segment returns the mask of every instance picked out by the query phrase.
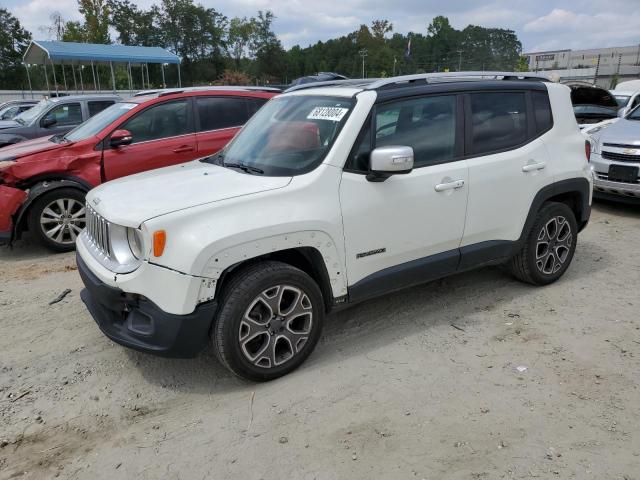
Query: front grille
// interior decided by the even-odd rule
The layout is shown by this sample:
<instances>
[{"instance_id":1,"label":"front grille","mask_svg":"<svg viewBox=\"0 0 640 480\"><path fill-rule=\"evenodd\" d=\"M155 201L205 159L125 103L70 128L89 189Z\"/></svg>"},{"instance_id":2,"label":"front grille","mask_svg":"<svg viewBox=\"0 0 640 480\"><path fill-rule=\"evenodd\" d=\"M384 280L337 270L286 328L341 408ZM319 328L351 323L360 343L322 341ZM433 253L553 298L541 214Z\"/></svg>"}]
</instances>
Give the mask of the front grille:
<instances>
[{"instance_id":1,"label":"front grille","mask_svg":"<svg viewBox=\"0 0 640 480\"><path fill-rule=\"evenodd\" d=\"M608 174L606 173L596 172L598 179L603 180L609 180ZM617 180L610 180L618 183L627 184L625 183L632 184L640 184L640 178L634 182L621 182Z\"/></svg>"},{"instance_id":2,"label":"front grille","mask_svg":"<svg viewBox=\"0 0 640 480\"><path fill-rule=\"evenodd\" d=\"M613 160L623 162L627 162L640 163L640 155L630 155L621 153L617 153L608 151L602 151L602 157L609 160Z\"/></svg>"},{"instance_id":3,"label":"front grille","mask_svg":"<svg viewBox=\"0 0 640 480\"><path fill-rule=\"evenodd\" d=\"M109 222L101 216L87 204L86 207L86 231L88 238L93 246L102 254L107 257L111 257L110 231L110 222Z\"/></svg>"},{"instance_id":4,"label":"front grille","mask_svg":"<svg viewBox=\"0 0 640 480\"><path fill-rule=\"evenodd\" d=\"M640 145L625 144L611 143L603 143L603 146L607 146L612 147L621 148L640 149Z\"/></svg>"}]
</instances>

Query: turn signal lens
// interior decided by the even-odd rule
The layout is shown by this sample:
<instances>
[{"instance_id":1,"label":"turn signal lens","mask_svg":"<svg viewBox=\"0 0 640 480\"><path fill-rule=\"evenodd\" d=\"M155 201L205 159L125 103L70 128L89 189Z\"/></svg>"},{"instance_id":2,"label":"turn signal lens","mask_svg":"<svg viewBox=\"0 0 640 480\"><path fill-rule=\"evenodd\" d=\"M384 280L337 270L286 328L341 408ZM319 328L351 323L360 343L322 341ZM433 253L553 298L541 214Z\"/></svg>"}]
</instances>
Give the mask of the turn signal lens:
<instances>
[{"instance_id":1,"label":"turn signal lens","mask_svg":"<svg viewBox=\"0 0 640 480\"><path fill-rule=\"evenodd\" d=\"M153 247L154 257L158 257L162 256L166 243L166 232L163 230L156 230L153 235Z\"/></svg>"}]
</instances>

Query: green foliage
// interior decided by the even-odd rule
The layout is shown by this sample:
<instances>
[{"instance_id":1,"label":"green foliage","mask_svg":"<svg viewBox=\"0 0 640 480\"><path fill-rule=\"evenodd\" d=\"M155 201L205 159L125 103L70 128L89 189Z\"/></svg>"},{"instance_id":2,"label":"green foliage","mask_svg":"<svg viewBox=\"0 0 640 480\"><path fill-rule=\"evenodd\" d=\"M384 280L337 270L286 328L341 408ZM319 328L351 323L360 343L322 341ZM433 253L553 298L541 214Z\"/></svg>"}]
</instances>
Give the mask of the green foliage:
<instances>
[{"instance_id":1,"label":"green foliage","mask_svg":"<svg viewBox=\"0 0 640 480\"><path fill-rule=\"evenodd\" d=\"M182 79L184 84L211 84L224 78L249 78L252 83L287 83L295 78L321 71L333 71L352 77L360 77L362 73L362 51L366 52L364 74L368 77L381 77L402 74L451 70L520 70L527 67L520 57L522 47L514 31L470 25L462 30L455 30L445 16L435 16L423 32L393 33L393 23L386 19L376 19L369 25L362 25L352 33L305 47L297 45L286 51L274 31L275 15L270 11L258 11L256 17L228 18L214 8L207 8L191 0L163 0L147 8L140 7L132 0L78 0L78 8L83 17L82 21L65 21L57 11L50 17L51 25L42 28L50 37L67 41L98 43L111 43L109 31L115 32L115 41L121 44L164 47L182 57ZM0 70L0 78L6 85L22 83L20 59L30 36L6 10L0 8L2 62ZM149 82L154 86L161 86L160 66L149 66ZM177 81L175 69L165 69L166 84L172 85ZM126 82L126 69L116 72L118 86ZM101 83L110 82L101 71ZM410 54L406 56L408 43L411 43ZM141 74L134 73L135 77L141 82Z\"/></svg>"},{"instance_id":2,"label":"green foliage","mask_svg":"<svg viewBox=\"0 0 640 480\"><path fill-rule=\"evenodd\" d=\"M22 54L28 45L31 38L31 34L23 28L18 20L5 8L0 8L0 88L11 88L15 86L20 86L24 87L26 83L26 74L24 68L21 63L22 58Z\"/></svg>"}]
</instances>

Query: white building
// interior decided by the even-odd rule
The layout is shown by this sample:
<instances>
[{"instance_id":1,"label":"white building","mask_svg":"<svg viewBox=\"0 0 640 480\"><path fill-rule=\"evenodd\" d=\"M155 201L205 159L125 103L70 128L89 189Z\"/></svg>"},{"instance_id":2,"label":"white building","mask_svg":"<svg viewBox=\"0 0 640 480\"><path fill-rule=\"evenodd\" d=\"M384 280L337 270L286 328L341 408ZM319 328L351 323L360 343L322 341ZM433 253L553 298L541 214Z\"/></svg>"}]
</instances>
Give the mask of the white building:
<instances>
[{"instance_id":1,"label":"white building","mask_svg":"<svg viewBox=\"0 0 640 480\"><path fill-rule=\"evenodd\" d=\"M527 59L530 71L543 71L557 74L563 80L577 80L589 82L605 88L611 88L613 83L640 78L640 45L632 46L582 50L562 50L522 53Z\"/></svg>"}]
</instances>

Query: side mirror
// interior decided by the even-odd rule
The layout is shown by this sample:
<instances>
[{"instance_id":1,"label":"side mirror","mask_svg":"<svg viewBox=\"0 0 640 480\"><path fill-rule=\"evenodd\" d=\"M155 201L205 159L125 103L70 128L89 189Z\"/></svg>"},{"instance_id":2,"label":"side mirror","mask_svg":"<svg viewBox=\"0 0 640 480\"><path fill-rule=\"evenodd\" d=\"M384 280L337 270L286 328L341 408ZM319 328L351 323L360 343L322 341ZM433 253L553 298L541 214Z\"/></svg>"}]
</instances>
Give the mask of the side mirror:
<instances>
[{"instance_id":1,"label":"side mirror","mask_svg":"<svg viewBox=\"0 0 640 480\"><path fill-rule=\"evenodd\" d=\"M406 174L412 171L414 163L414 152L412 147L406 146L387 146L374 149L370 155L370 171L366 179L373 182L380 182L384 181L392 175L399 174Z\"/></svg>"},{"instance_id":2,"label":"side mirror","mask_svg":"<svg viewBox=\"0 0 640 480\"><path fill-rule=\"evenodd\" d=\"M110 146L115 148L131 144L133 139L132 134L127 130L121 129L113 132L110 138Z\"/></svg>"},{"instance_id":3,"label":"side mirror","mask_svg":"<svg viewBox=\"0 0 640 480\"><path fill-rule=\"evenodd\" d=\"M48 128L56 124L57 122L56 117L52 115L48 115L43 118L41 122L41 126L44 128Z\"/></svg>"}]
</instances>

